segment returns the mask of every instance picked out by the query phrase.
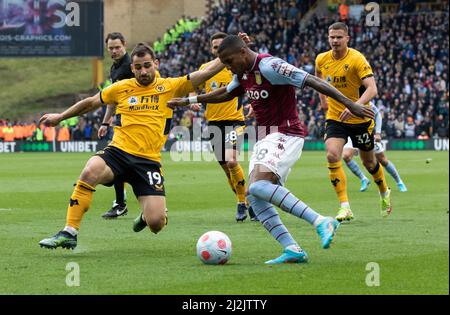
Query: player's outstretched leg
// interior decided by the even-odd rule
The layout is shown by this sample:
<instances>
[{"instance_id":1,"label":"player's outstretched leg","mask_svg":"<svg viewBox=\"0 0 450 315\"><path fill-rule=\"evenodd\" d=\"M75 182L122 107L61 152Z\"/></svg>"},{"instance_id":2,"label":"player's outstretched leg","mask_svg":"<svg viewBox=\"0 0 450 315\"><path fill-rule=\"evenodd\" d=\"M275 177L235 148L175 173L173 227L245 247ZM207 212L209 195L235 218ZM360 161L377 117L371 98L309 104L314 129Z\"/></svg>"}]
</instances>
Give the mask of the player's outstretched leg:
<instances>
[{"instance_id":1,"label":"player's outstretched leg","mask_svg":"<svg viewBox=\"0 0 450 315\"><path fill-rule=\"evenodd\" d=\"M38 244L43 248L56 249L54 248L60 247L68 249L74 249L77 245L77 235L73 235L66 231L62 230L57 233L53 236L49 238L41 240Z\"/></svg>"},{"instance_id":2,"label":"player's outstretched leg","mask_svg":"<svg viewBox=\"0 0 450 315\"><path fill-rule=\"evenodd\" d=\"M308 258L306 253L293 238L281 220L278 213L270 203L263 201L252 195L248 195L247 198L257 217L264 227L272 236L275 240L279 242L284 249L282 255L272 260L266 261L266 264L297 263L302 263L307 262Z\"/></svg>"},{"instance_id":3,"label":"player's outstretched leg","mask_svg":"<svg viewBox=\"0 0 450 315\"><path fill-rule=\"evenodd\" d=\"M58 247L73 249L77 246L77 236L81 221L84 214L89 208L92 201L93 195L95 188L84 181L78 180L76 184L72 195L71 196L67 211L66 224L65 228L49 238L44 239L39 242L39 245L44 248L54 249Z\"/></svg>"},{"instance_id":4,"label":"player's outstretched leg","mask_svg":"<svg viewBox=\"0 0 450 315\"><path fill-rule=\"evenodd\" d=\"M388 173L392 176L396 183L400 192L407 192L407 188L405 184L403 182L395 166L391 161L387 161L387 165L383 165Z\"/></svg>"},{"instance_id":5,"label":"player's outstretched leg","mask_svg":"<svg viewBox=\"0 0 450 315\"><path fill-rule=\"evenodd\" d=\"M365 152L361 151L360 154L365 167L372 176L379 189L380 197L381 213L382 217L386 217L391 214L392 210L392 206L391 199L390 195L391 191L387 184L381 164L378 162L373 151L369 151Z\"/></svg>"},{"instance_id":6,"label":"player's outstretched leg","mask_svg":"<svg viewBox=\"0 0 450 315\"><path fill-rule=\"evenodd\" d=\"M395 181L398 187L400 192L406 192L407 190L406 186L403 182L395 166L392 162L388 160L384 152L384 148L382 147L381 146L379 151L375 151L375 155L377 160L386 170L393 178Z\"/></svg>"},{"instance_id":7,"label":"player's outstretched leg","mask_svg":"<svg viewBox=\"0 0 450 315\"><path fill-rule=\"evenodd\" d=\"M166 200L164 196L138 196L139 202L143 210L136 218L133 222L133 231L138 232L142 231L147 225L153 233L157 234L165 226L169 223L168 211L166 207Z\"/></svg>"},{"instance_id":8,"label":"player's outstretched leg","mask_svg":"<svg viewBox=\"0 0 450 315\"><path fill-rule=\"evenodd\" d=\"M249 189L249 193L255 197L281 208L282 210L305 220L314 226L321 240L322 247L326 249L329 247L335 235L336 230L339 225L338 221L330 217L323 217L304 203L283 186L273 184L267 180L259 180L250 185ZM261 220L260 215L257 214L258 218ZM253 206L255 212L256 214L256 210Z\"/></svg>"},{"instance_id":9,"label":"player's outstretched leg","mask_svg":"<svg viewBox=\"0 0 450 315\"><path fill-rule=\"evenodd\" d=\"M353 159L347 162L346 163L347 167L351 170L353 174L359 178L361 182L360 191L361 192L363 192L367 190L371 182L370 181L364 174L356 162Z\"/></svg>"},{"instance_id":10,"label":"player's outstretched leg","mask_svg":"<svg viewBox=\"0 0 450 315\"><path fill-rule=\"evenodd\" d=\"M335 218L340 222L345 221L351 221L354 217L350 207L347 191L346 180L346 176L341 161L333 163L328 162L329 176L330 180L335 190L338 197L340 203L340 207L337 214Z\"/></svg>"}]
</instances>

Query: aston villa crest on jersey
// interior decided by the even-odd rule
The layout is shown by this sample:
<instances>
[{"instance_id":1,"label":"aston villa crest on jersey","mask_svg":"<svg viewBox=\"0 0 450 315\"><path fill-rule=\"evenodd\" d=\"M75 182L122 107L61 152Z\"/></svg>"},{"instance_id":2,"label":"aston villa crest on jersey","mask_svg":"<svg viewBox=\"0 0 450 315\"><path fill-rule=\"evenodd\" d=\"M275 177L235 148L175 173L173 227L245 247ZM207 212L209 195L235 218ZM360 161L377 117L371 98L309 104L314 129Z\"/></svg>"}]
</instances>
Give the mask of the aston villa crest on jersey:
<instances>
[{"instance_id":1,"label":"aston villa crest on jersey","mask_svg":"<svg viewBox=\"0 0 450 315\"><path fill-rule=\"evenodd\" d=\"M260 71L254 71L255 76L255 80L258 85L261 85L262 83L262 79Z\"/></svg>"}]
</instances>

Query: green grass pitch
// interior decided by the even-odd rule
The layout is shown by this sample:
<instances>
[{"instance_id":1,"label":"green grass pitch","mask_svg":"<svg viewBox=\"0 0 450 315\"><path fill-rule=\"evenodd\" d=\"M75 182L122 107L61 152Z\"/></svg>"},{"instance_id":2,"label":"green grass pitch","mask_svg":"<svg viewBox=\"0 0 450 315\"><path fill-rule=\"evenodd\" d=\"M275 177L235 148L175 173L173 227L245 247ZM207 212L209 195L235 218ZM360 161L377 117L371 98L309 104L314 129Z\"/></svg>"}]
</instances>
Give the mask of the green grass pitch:
<instances>
[{"instance_id":1,"label":"green grass pitch","mask_svg":"<svg viewBox=\"0 0 450 315\"><path fill-rule=\"evenodd\" d=\"M393 189L392 195L394 208L392 215L386 219L380 218L378 193L373 183L366 193L359 193L359 182L347 169L349 196L356 219L350 224L344 224L339 228L335 242L329 250L321 250L319 238L312 227L304 221L280 211L281 218L295 238L310 256L309 264L268 266L263 262L281 254L281 247L258 223L247 221L239 224L235 222L235 199L227 184L224 174L216 162L173 162L166 153L163 158L170 223L160 234L154 235L147 229L139 233L132 232L132 221L138 213L138 205L128 186L129 215L109 222L101 218L101 214L110 207L114 192L112 188L98 186L91 209L87 212L82 223L77 247L74 251L41 249L37 244L40 240L53 234L64 226L67 203L75 182L90 154L0 154L0 294L449 294L449 223L448 219L449 181L448 152L389 151L388 156L396 165L409 189L408 193L399 193L388 173L386 178ZM328 178L324 152L305 151L290 175L287 186L295 195L324 215L334 215L337 209L337 200ZM199 236L210 229L224 231L233 241L232 259L225 266L206 266L196 258L195 246ZM65 268L70 261L79 265L80 286L67 286L66 278L72 270ZM379 265L379 286L367 286L366 281L374 270L365 268L372 262ZM425 163L426 158L432 158L431 164ZM242 165L247 169L248 161Z\"/></svg>"}]
</instances>

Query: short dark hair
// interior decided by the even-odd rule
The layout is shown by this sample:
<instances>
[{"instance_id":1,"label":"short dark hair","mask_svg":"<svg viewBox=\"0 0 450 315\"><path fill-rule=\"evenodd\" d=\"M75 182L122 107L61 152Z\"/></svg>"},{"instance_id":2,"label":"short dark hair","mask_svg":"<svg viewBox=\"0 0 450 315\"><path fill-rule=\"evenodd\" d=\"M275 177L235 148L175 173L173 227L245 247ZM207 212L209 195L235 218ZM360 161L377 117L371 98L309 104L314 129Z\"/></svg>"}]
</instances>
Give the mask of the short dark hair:
<instances>
[{"instance_id":1,"label":"short dark hair","mask_svg":"<svg viewBox=\"0 0 450 315\"><path fill-rule=\"evenodd\" d=\"M227 35L223 40L218 49L218 53L222 52L226 49L231 49L234 51L236 51L242 48L247 46L243 40L237 35Z\"/></svg>"},{"instance_id":2,"label":"short dark hair","mask_svg":"<svg viewBox=\"0 0 450 315\"><path fill-rule=\"evenodd\" d=\"M119 32L113 32L108 34L105 40L105 43L106 45L109 39L114 40L119 39L124 46L125 44L125 39L123 35Z\"/></svg>"},{"instance_id":3,"label":"short dark hair","mask_svg":"<svg viewBox=\"0 0 450 315\"><path fill-rule=\"evenodd\" d=\"M149 55L151 56L154 61L156 58L156 56L152 48L147 44L143 42L139 42L134 48L131 53L131 60L133 61L134 56L143 57L148 54Z\"/></svg>"},{"instance_id":4,"label":"short dark hair","mask_svg":"<svg viewBox=\"0 0 450 315\"><path fill-rule=\"evenodd\" d=\"M348 33L348 27L345 23L341 22L336 22L329 26L328 30L344 30L347 35Z\"/></svg>"},{"instance_id":5,"label":"short dark hair","mask_svg":"<svg viewBox=\"0 0 450 315\"><path fill-rule=\"evenodd\" d=\"M211 36L210 41L211 43L214 40L219 39L223 39L229 35L223 32L217 32L215 33Z\"/></svg>"}]
</instances>

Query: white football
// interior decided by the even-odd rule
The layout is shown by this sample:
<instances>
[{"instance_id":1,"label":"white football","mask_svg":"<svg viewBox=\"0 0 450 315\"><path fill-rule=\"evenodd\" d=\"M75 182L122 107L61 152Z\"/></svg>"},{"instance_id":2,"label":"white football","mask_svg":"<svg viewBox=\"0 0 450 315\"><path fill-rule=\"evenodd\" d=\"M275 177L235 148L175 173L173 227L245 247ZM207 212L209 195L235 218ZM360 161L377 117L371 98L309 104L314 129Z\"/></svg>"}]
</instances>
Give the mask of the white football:
<instances>
[{"instance_id":1,"label":"white football","mask_svg":"<svg viewBox=\"0 0 450 315\"><path fill-rule=\"evenodd\" d=\"M227 235L222 232L218 231L208 231L202 235L199 239L197 243L197 255L200 260L205 264L222 265L226 263L230 259L232 251L232 245L231 241Z\"/></svg>"}]
</instances>

